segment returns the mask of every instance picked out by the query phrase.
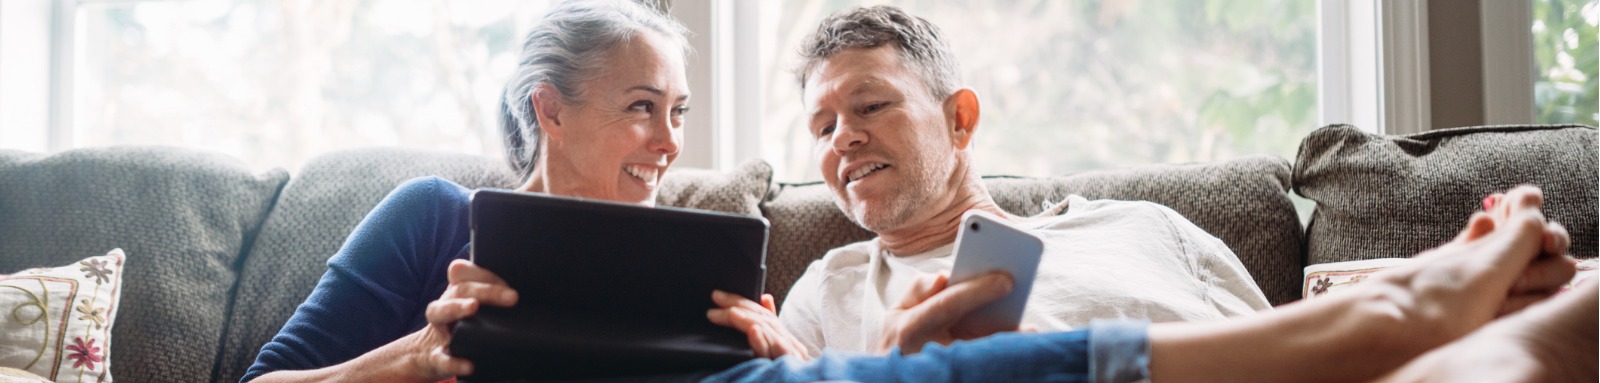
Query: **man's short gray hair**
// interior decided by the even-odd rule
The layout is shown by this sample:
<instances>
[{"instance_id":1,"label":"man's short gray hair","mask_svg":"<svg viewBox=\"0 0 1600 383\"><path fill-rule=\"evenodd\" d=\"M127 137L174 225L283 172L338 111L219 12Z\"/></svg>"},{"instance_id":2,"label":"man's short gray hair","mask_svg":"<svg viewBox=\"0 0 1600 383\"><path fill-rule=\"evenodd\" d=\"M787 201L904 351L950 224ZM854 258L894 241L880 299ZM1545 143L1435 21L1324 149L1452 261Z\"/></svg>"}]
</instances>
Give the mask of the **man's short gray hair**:
<instances>
[{"instance_id":1,"label":"man's short gray hair","mask_svg":"<svg viewBox=\"0 0 1600 383\"><path fill-rule=\"evenodd\" d=\"M959 64L943 38L940 29L923 18L911 15L896 7L882 5L870 7L852 7L835 13L822 21L817 30L805 40L800 52L804 61L795 73L803 92L808 76L829 57L847 49L869 49L892 43L899 51L903 60L922 77L934 100L942 101L961 86Z\"/></svg>"},{"instance_id":2,"label":"man's short gray hair","mask_svg":"<svg viewBox=\"0 0 1600 383\"><path fill-rule=\"evenodd\" d=\"M656 33L678 44L682 52L688 53L687 29L665 13L654 0L569 0L559 4L549 11L527 35L514 76L505 88L501 103L504 140L510 164L524 182L533 174L540 155L539 148L544 133L540 129L531 97L533 90L540 84L548 84L562 95L563 102L576 105L582 100L585 84L599 76L606 64L602 61L609 51L630 41L641 32Z\"/></svg>"}]
</instances>

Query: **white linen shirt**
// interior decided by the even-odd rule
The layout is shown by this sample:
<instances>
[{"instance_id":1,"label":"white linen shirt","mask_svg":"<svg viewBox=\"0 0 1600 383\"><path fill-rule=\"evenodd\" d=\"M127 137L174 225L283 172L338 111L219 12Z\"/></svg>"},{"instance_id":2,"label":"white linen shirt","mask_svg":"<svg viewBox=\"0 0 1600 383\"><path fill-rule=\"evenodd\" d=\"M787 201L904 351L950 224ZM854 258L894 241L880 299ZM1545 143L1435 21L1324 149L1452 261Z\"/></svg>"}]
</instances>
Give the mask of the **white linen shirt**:
<instances>
[{"instance_id":1,"label":"white linen shirt","mask_svg":"<svg viewBox=\"0 0 1600 383\"><path fill-rule=\"evenodd\" d=\"M1272 307L1237 257L1220 241L1169 208L1149 202L1102 200L1091 201L1073 194L1061 203L1069 208L1065 214L1053 215L1059 206L1018 224L1044 240L1044 252L1023 319L1023 326L1034 326L1043 331L1059 331L1087 325L1089 320L1099 318L1149 319L1154 322L1210 320L1251 313ZM815 356L822 348L850 352L870 352L880 340L886 311L900 302L916 280L932 273L948 273L953 265L952 243L917 255L894 256L882 248L879 238L831 249L823 258L812 263L792 287L780 311L780 320Z\"/></svg>"}]
</instances>

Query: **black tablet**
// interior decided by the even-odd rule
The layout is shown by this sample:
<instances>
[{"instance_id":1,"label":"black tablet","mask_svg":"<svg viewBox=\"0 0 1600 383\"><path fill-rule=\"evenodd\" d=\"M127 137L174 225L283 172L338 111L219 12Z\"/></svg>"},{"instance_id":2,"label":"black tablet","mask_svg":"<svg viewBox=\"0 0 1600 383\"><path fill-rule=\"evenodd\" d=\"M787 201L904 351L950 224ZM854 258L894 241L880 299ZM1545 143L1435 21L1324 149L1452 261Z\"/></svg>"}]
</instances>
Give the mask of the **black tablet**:
<instances>
[{"instance_id":1,"label":"black tablet","mask_svg":"<svg viewBox=\"0 0 1600 383\"><path fill-rule=\"evenodd\" d=\"M715 370L753 358L745 334L709 323L705 311L716 306L709 296L714 288L758 299L764 283L768 222L760 217L668 207L652 207L530 193L487 189L475 191L470 200L471 254L473 262L497 274L520 294L515 308L481 307L477 315L457 323L450 347L450 354L473 361L476 369L470 380L595 378Z\"/></svg>"}]
</instances>

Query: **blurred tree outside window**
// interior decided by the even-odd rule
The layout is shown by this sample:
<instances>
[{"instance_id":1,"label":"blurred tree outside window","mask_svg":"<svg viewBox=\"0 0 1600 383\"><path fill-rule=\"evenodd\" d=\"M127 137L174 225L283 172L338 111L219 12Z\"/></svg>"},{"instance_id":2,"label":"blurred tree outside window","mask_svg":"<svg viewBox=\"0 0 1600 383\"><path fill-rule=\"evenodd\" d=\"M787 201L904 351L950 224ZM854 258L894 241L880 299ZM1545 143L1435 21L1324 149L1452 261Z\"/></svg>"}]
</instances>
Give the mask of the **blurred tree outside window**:
<instances>
[{"instance_id":1,"label":"blurred tree outside window","mask_svg":"<svg viewBox=\"0 0 1600 383\"><path fill-rule=\"evenodd\" d=\"M1596 75L1600 67L1600 54L1597 50L1597 26L1600 22L1600 0L1535 0L1532 25L1533 47L1537 72L1535 76L1534 93L1537 124L1574 123L1596 126L1600 116L1600 98L1596 94L1600 87L1600 75Z\"/></svg>"},{"instance_id":2,"label":"blurred tree outside window","mask_svg":"<svg viewBox=\"0 0 1600 383\"><path fill-rule=\"evenodd\" d=\"M979 94L982 113L974 151L980 174L1043 176L1141 164L1213 161L1260 153L1293 159L1300 139L1316 127L1316 2L1300 0L1106 1L1002 0L986 2L906 0L809 0L782 2L763 17L763 152L781 181L819 180L793 69L799 65L798 46L826 15L852 5L894 4L941 27L962 66L964 80Z\"/></svg>"},{"instance_id":3,"label":"blurred tree outside window","mask_svg":"<svg viewBox=\"0 0 1600 383\"><path fill-rule=\"evenodd\" d=\"M317 154L344 148L379 145L400 146L497 156L501 151L498 124L500 91L514 69L523 34L554 0L363 0L357 1L183 0L85 3L77 6L73 80L73 133L75 146L138 144L186 146L219 151L245 160L255 167L281 166L293 169Z\"/></svg>"}]
</instances>

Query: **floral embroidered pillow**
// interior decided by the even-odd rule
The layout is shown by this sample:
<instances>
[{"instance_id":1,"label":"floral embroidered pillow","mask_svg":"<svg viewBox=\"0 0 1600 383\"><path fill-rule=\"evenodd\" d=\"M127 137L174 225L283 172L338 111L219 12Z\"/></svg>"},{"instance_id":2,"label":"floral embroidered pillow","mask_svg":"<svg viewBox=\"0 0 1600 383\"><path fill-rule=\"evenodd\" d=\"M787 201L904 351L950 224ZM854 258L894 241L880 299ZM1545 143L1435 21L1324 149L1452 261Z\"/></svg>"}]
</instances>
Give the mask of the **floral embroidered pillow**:
<instances>
[{"instance_id":1,"label":"floral embroidered pillow","mask_svg":"<svg viewBox=\"0 0 1600 383\"><path fill-rule=\"evenodd\" d=\"M110 337L119 300L125 256L121 249L114 249L105 255L92 257L63 267L30 269L7 275L0 275L0 367L20 370L57 382L110 382L109 363Z\"/></svg>"}]
</instances>

